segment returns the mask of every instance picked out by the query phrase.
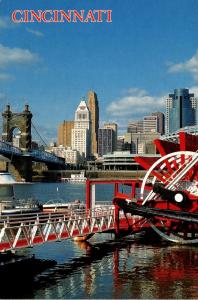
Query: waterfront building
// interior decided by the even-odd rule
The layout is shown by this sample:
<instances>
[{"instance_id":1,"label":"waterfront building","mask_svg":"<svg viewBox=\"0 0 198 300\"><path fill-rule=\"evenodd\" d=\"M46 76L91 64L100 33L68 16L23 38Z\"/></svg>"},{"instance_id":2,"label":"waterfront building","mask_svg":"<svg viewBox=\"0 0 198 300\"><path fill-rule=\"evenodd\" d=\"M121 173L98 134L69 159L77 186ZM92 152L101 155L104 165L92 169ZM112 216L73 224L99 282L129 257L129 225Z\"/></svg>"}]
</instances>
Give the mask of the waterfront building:
<instances>
[{"instance_id":1,"label":"waterfront building","mask_svg":"<svg viewBox=\"0 0 198 300\"><path fill-rule=\"evenodd\" d=\"M66 163L71 164L77 165L77 164L81 163L81 157L79 151L71 149L70 147L66 148L64 155L65 154L64 158L65 156L65 159Z\"/></svg>"},{"instance_id":2,"label":"waterfront building","mask_svg":"<svg viewBox=\"0 0 198 300\"><path fill-rule=\"evenodd\" d=\"M113 122L107 122L105 123L104 124L104 129L112 129L113 131L113 151L116 151L117 147L117 139L118 131L118 127L117 123Z\"/></svg>"},{"instance_id":3,"label":"waterfront building","mask_svg":"<svg viewBox=\"0 0 198 300\"><path fill-rule=\"evenodd\" d=\"M65 147L62 145L57 146L59 147L52 147L52 152L59 157L60 157L64 158L66 163L71 164L77 165L77 164L81 163L81 158L80 153L76 150L71 149L71 147Z\"/></svg>"},{"instance_id":4,"label":"waterfront building","mask_svg":"<svg viewBox=\"0 0 198 300\"><path fill-rule=\"evenodd\" d=\"M91 128L90 132L91 142L91 154L96 156L96 155L98 151L98 138L99 120L99 108L97 95L95 92L91 91L89 91L88 96L88 107L90 112L91 122Z\"/></svg>"},{"instance_id":5,"label":"waterfront building","mask_svg":"<svg viewBox=\"0 0 198 300\"><path fill-rule=\"evenodd\" d=\"M113 153L109 153L98 159L93 161L89 161L87 165L88 169L88 171L103 171L107 172L108 171L133 171L142 170L143 168L136 162L134 158L138 155L134 154L131 154L130 151L114 151ZM144 157L153 158L161 158L160 154L144 154ZM116 176L116 173L114 173L114 176ZM107 175L107 173L104 174Z\"/></svg>"},{"instance_id":6,"label":"waterfront building","mask_svg":"<svg viewBox=\"0 0 198 300\"><path fill-rule=\"evenodd\" d=\"M98 133L98 156L101 157L105 154L108 153L112 153L114 150L114 132L112 128L99 128Z\"/></svg>"},{"instance_id":7,"label":"waterfront building","mask_svg":"<svg viewBox=\"0 0 198 300\"><path fill-rule=\"evenodd\" d=\"M54 153L56 156L64 158L64 152L66 148L62 145L57 146L59 147L54 146L52 147L50 152Z\"/></svg>"},{"instance_id":8,"label":"waterfront building","mask_svg":"<svg viewBox=\"0 0 198 300\"><path fill-rule=\"evenodd\" d=\"M87 159L90 155L90 123L91 125L90 118L90 113L86 103L83 99L78 106L76 111L75 114L74 128L72 130L72 149L79 151L79 152L83 159Z\"/></svg>"},{"instance_id":9,"label":"waterfront building","mask_svg":"<svg viewBox=\"0 0 198 300\"><path fill-rule=\"evenodd\" d=\"M175 89L173 94L169 94L169 96L166 100L166 133L168 134L176 131L183 127L196 125L196 120L197 100L192 92L190 94L188 89Z\"/></svg>"},{"instance_id":10,"label":"waterfront building","mask_svg":"<svg viewBox=\"0 0 198 300\"><path fill-rule=\"evenodd\" d=\"M130 153L130 151L116 151L112 153L109 153L103 156L103 170L115 170L113 171L120 170L133 170L142 169L139 165L134 159L136 155ZM155 157L159 158L160 156L161 155L153 154L145 154L145 156L151 157Z\"/></svg>"},{"instance_id":11,"label":"waterfront building","mask_svg":"<svg viewBox=\"0 0 198 300\"><path fill-rule=\"evenodd\" d=\"M143 119L143 126L144 130L143 128L144 133L151 132L158 132L158 117L156 116L145 116Z\"/></svg>"},{"instance_id":12,"label":"waterfront building","mask_svg":"<svg viewBox=\"0 0 198 300\"><path fill-rule=\"evenodd\" d=\"M59 125L58 130L58 145L63 145L65 147L71 147L71 138L72 130L74 127L74 121L68 121L64 120L62 124Z\"/></svg>"},{"instance_id":13,"label":"waterfront building","mask_svg":"<svg viewBox=\"0 0 198 300\"><path fill-rule=\"evenodd\" d=\"M153 111L152 116L157 116L158 118L158 125L157 132L159 132L162 136L165 132L165 115L161 112L154 112Z\"/></svg>"}]
</instances>

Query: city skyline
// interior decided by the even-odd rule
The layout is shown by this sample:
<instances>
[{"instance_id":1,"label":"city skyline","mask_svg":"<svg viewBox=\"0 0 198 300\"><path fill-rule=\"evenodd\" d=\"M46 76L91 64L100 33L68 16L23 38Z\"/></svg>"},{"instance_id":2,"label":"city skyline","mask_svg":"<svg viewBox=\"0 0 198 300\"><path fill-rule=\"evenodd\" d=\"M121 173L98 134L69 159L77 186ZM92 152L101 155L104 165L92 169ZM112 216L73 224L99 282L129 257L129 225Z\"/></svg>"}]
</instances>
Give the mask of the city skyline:
<instances>
[{"instance_id":1,"label":"city skyline","mask_svg":"<svg viewBox=\"0 0 198 300\"><path fill-rule=\"evenodd\" d=\"M187 88L198 97L198 52L197 31L198 21L196 13L198 6L197 1L191 0L160 1L150 0L147 4L142 0L128 0L115 2L111 0L103 2L96 0L91 5L89 1L58 1L53 0L49 3L38 1L27 1L21 0L16 3L8 0L0 2L1 13L0 18L0 90L1 112L8 102L14 111L20 111L24 104L28 103L34 116L35 123L39 125L42 135L56 139L58 124L64 120L70 120L80 99L86 95L88 90L93 90L97 93L99 100L101 122L116 122L121 130L126 130L129 121L136 120L155 111L165 112L165 104L166 98L170 91L176 88ZM112 9L112 23L90 24L15 24L10 21L10 13L15 9L68 9L72 8L81 9L82 7L87 9L91 8Z\"/></svg>"}]
</instances>

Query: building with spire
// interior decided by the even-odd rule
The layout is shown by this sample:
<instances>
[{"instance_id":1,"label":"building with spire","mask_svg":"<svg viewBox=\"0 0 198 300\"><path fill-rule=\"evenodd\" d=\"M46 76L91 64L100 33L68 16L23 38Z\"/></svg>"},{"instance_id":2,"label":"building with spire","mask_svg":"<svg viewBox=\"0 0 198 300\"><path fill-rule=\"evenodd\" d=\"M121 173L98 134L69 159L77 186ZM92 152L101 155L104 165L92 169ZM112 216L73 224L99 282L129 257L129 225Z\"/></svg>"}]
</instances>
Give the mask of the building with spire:
<instances>
[{"instance_id":1,"label":"building with spire","mask_svg":"<svg viewBox=\"0 0 198 300\"><path fill-rule=\"evenodd\" d=\"M90 113L88 107L85 101L83 100L82 99L75 112L74 128L72 130L72 149L79 151L80 154L83 160L90 156L90 128L91 130Z\"/></svg>"},{"instance_id":2,"label":"building with spire","mask_svg":"<svg viewBox=\"0 0 198 300\"><path fill-rule=\"evenodd\" d=\"M93 91L89 91L88 96L88 107L90 112L91 124L90 136L91 140L91 148L90 150L92 155L95 155L98 151L98 138L99 120L99 108L97 94Z\"/></svg>"}]
</instances>

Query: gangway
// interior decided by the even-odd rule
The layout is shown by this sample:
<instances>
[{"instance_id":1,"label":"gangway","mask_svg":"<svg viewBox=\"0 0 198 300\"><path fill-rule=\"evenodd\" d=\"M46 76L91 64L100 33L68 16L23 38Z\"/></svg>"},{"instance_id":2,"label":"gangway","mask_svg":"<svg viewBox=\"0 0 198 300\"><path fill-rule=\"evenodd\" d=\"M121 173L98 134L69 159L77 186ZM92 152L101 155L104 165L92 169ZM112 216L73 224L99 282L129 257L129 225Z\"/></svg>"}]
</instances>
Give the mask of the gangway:
<instances>
[{"instance_id":1,"label":"gangway","mask_svg":"<svg viewBox=\"0 0 198 300\"><path fill-rule=\"evenodd\" d=\"M110 206L105 205L104 207L97 208L88 211L80 212L73 210L57 213L31 213L23 215L21 214L17 214L6 216L0 216L0 252L4 252L9 250L13 251L22 248L33 246L51 241L57 241L82 236L86 236L101 232L107 232L114 229L114 209L111 204Z\"/></svg>"}]
</instances>

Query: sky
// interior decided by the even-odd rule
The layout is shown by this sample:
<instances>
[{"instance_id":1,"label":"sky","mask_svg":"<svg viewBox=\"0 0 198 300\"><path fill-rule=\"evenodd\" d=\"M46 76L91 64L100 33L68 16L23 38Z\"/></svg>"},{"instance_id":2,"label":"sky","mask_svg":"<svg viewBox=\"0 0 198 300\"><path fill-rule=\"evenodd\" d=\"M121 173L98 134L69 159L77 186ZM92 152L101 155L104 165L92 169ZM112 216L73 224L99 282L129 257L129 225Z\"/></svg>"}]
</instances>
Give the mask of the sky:
<instances>
[{"instance_id":1,"label":"sky","mask_svg":"<svg viewBox=\"0 0 198 300\"><path fill-rule=\"evenodd\" d=\"M0 0L0 104L1 112L9 102L12 112L21 112L28 103L33 114L33 123L43 138L49 141L57 139L57 129L59 124L66 120L73 120L75 111L81 99L87 96L89 90L95 91L98 96L100 112L100 124L106 121L113 121L118 123L121 135L126 129L129 121L137 120L155 111L165 112L165 98L176 88L188 88L198 96L198 0L50 0ZM99 9L112 10L112 22L92 23L25 23L15 24L11 18L12 12L17 9L22 10L26 9L31 10L62 9L66 11L72 9L80 10Z\"/></svg>"}]
</instances>

